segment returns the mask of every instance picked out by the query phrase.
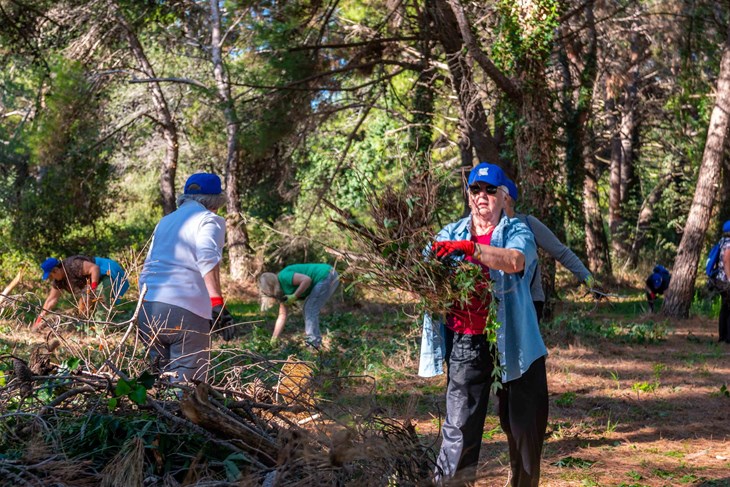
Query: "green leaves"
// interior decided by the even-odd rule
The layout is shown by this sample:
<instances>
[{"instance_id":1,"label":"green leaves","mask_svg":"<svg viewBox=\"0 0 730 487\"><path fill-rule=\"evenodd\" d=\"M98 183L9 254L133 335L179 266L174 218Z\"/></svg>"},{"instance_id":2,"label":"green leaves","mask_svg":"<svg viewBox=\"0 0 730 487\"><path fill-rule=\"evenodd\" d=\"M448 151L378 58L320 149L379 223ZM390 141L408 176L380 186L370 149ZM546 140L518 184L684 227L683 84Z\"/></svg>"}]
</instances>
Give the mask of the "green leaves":
<instances>
[{"instance_id":1,"label":"green leaves","mask_svg":"<svg viewBox=\"0 0 730 487\"><path fill-rule=\"evenodd\" d=\"M114 410L118 405L119 398L126 396L135 404L140 405L146 404L147 398L147 391L153 387L159 375L152 374L148 371L144 371L140 376L134 379L127 380L120 378L117 383L114 390L115 396L109 399L108 406L109 410Z\"/></svg>"},{"instance_id":2,"label":"green leaves","mask_svg":"<svg viewBox=\"0 0 730 487\"><path fill-rule=\"evenodd\" d=\"M576 457L569 456L561 459L552 464L558 467L565 468L577 468L586 469L591 467L595 462L595 461L588 460Z\"/></svg>"}]
</instances>

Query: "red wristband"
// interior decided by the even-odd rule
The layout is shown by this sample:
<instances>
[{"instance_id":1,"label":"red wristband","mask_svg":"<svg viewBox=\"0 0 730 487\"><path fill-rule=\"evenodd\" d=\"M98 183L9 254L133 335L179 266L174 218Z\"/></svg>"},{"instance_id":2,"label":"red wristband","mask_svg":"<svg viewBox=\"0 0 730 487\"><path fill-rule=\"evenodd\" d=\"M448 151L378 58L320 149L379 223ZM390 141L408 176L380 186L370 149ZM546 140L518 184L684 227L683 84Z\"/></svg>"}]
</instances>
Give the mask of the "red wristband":
<instances>
[{"instance_id":1,"label":"red wristband","mask_svg":"<svg viewBox=\"0 0 730 487\"><path fill-rule=\"evenodd\" d=\"M211 305L214 307L219 305L223 305L224 302L222 297L213 297L209 299L211 300Z\"/></svg>"},{"instance_id":2,"label":"red wristband","mask_svg":"<svg viewBox=\"0 0 730 487\"><path fill-rule=\"evenodd\" d=\"M91 282L91 290L96 290L98 286L98 282Z\"/></svg>"}]
</instances>

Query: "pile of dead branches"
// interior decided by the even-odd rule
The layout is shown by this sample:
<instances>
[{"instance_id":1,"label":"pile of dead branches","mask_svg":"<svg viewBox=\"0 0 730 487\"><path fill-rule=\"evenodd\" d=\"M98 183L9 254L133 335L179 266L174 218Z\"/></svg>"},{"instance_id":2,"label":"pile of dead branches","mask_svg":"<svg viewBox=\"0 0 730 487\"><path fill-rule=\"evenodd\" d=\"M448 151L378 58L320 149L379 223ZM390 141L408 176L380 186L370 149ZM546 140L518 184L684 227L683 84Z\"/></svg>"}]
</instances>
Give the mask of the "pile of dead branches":
<instances>
[{"instance_id":1,"label":"pile of dead branches","mask_svg":"<svg viewBox=\"0 0 730 487\"><path fill-rule=\"evenodd\" d=\"M422 485L428 482L434 467L434 451L421 443L409 421L400 422L375 413L350 410L334 401L324 402L318 398L318 365L291 357L286 360L271 360L242 349L211 350L213 357L211 383L181 384L151 372L136 339L133 318L106 328L105 341L94 353L86 351L73 327L51 325L46 342L38 345L26 357L8 353L0 356L4 371L0 385L0 477L16 485L100 485L104 486L247 485L284 486L333 485Z\"/></svg>"},{"instance_id":2,"label":"pile of dead branches","mask_svg":"<svg viewBox=\"0 0 730 487\"><path fill-rule=\"evenodd\" d=\"M348 265L345 278L382 293L397 291L416 297L425 310L438 313L448 310L456 302L466 303L481 278L481 274L475 266L463 264L459 256L436 259L430 248L434 240L435 218L441 192L439 179L430 172L425 172L420 175L412 177L403 188L389 187L380 192L364 190L368 202L366 222L357 219L350 213L329 202L324 202L339 216L331 220L351 237L355 244L353 251L342 252L342 256Z\"/></svg>"}]
</instances>

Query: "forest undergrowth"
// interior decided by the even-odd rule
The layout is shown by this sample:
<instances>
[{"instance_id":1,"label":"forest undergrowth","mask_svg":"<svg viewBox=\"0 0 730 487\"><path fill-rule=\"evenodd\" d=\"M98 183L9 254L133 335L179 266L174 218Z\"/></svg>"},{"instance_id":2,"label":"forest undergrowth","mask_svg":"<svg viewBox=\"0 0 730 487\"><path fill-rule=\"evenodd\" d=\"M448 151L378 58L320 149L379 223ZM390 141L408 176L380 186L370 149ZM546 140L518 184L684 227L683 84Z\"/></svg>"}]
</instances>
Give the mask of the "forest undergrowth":
<instances>
[{"instance_id":1,"label":"forest undergrowth","mask_svg":"<svg viewBox=\"0 0 730 487\"><path fill-rule=\"evenodd\" d=\"M151 372L130 324L102 325L60 316L54 334L32 334L27 325L32 318L22 307L5 308L0 339L0 430L0 472L8 485L242 485L426 485L434 466L444 405L444 378L423 379L416 376L420 329L415 303L396 303L375 295L357 295L343 291L322 317L325 345L319 353L304 346L301 318L292 321L278 347L268 344L274 318L259 313L256 303L235 299L229 304L237 320L237 336L232 342L213 340L213 374L209 385L177 386ZM698 299L692 319L672 322L646 313L639 292L625 289L623 297L597 303L577 292L566 291L553 319L542 328L549 349L548 368L551 409L541 486L598 486L727 485L730 480L730 428L728 424L730 349L715 341L714 305ZM505 485L509 474L506 438L501 431L492 400L485 430L477 485ZM120 317L130 321L135 303L129 303Z\"/></svg>"}]
</instances>

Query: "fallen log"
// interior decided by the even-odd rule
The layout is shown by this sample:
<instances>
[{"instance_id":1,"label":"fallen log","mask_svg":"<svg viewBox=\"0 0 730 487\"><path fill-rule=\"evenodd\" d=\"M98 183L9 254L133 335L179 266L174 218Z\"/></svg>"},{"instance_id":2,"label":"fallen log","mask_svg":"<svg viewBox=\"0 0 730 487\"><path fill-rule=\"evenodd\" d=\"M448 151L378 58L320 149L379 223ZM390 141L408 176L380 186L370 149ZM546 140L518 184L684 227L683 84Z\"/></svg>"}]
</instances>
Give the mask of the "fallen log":
<instances>
[{"instance_id":1,"label":"fallen log","mask_svg":"<svg viewBox=\"0 0 730 487\"><path fill-rule=\"evenodd\" d=\"M194 392L183 399L180 403L181 410L188 420L232 442L239 439L236 443L245 451L256 456L266 467L272 467L276 465L277 449L276 443L268 438L266 434L255 429L235 419L230 415L222 412L212 405L209 399L209 385L200 382L196 387Z\"/></svg>"}]
</instances>

